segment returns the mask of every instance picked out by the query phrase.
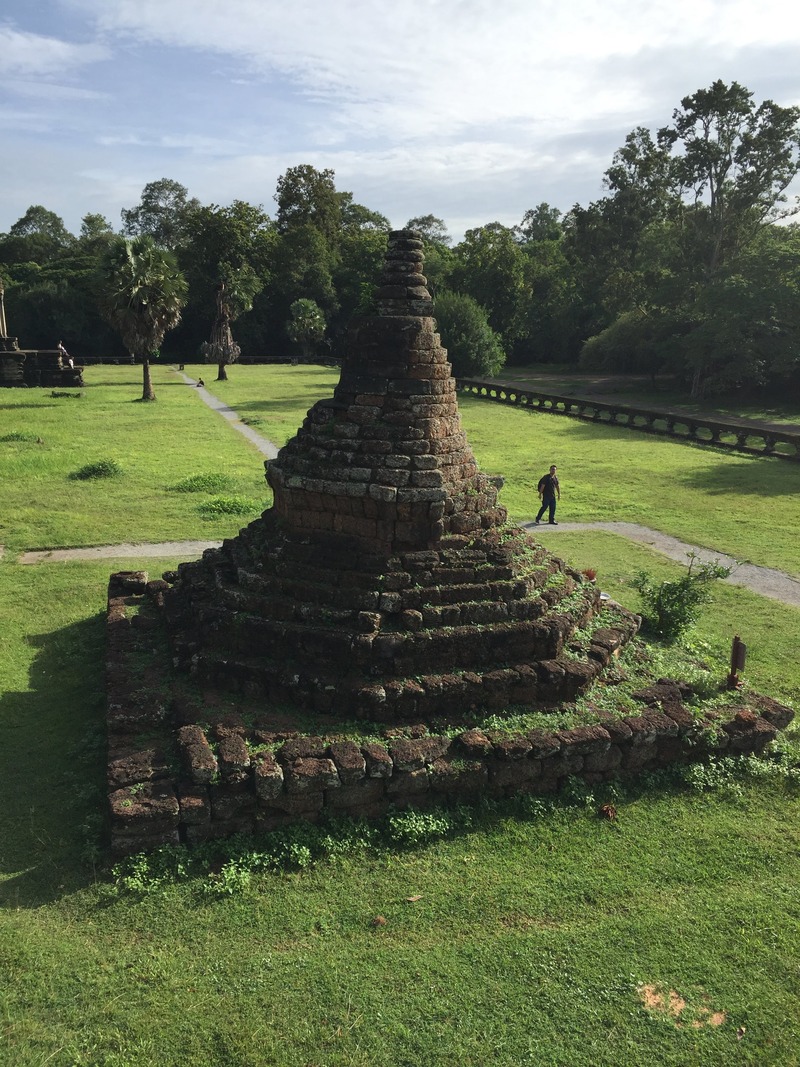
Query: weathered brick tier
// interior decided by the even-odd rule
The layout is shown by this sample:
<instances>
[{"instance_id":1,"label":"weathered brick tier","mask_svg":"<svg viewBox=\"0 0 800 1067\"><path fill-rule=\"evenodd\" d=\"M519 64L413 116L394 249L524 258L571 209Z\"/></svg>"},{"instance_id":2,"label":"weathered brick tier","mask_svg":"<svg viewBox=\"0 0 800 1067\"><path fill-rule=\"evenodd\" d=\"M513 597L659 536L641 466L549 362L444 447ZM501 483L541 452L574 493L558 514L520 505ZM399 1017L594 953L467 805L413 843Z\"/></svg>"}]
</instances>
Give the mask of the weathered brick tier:
<instances>
[{"instance_id":1,"label":"weathered brick tier","mask_svg":"<svg viewBox=\"0 0 800 1067\"><path fill-rule=\"evenodd\" d=\"M752 697L749 706L716 707L700 716L684 703L692 692L686 684L663 679L633 695L641 703L638 714L595 713L596 722L571 729L532 730L521 733L460 728L444 735L423 724L383 729L381 738L357 741L336 736L301 736L293 730L277 730L268 712L242 714L194 704L176 684L157 654L161 638L157 606L163 598L164 583L138 572L113 575L109 590L108 631L108 785L113 852L123 854L181 841L198 842L239 832L270 831L298 819L316 821L325 814L377 817L392 809L457 801L481 794L498 797L521 793L555 793L569 777L580 777L590 785L618 777L627 778L674 763L701 760L711 755L758 753L792 720L793 711L766 697ZM606 663L619 644L613 629L593 632L590 653ZM558 662L538 665L542 678L559 667Z\"/></svg>"}]
</instances>

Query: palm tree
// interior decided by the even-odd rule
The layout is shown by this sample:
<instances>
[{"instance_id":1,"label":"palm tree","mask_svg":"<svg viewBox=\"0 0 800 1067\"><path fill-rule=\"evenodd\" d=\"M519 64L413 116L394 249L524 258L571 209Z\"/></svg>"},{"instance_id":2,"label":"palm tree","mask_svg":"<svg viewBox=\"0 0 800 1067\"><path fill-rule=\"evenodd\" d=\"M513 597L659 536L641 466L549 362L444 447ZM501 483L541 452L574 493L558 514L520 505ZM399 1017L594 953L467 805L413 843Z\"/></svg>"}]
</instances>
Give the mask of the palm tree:
<instances>
[{"instance_id":1,"label":"palm tree","mask_svg":"<svg viewBox=\"0 0 800 1067\"><path fill-rule=\"evenodd\" d=\"M146 235L127 240L119 236L110 243L99 267L99 302L101 313L119 333L132 358L141 360L143 367L143 402L156 399L151 380L150 359L156 357L165 333L177 325L187 298L187 284L172 253L159 247Z\"/></svg>"}]
</instances>

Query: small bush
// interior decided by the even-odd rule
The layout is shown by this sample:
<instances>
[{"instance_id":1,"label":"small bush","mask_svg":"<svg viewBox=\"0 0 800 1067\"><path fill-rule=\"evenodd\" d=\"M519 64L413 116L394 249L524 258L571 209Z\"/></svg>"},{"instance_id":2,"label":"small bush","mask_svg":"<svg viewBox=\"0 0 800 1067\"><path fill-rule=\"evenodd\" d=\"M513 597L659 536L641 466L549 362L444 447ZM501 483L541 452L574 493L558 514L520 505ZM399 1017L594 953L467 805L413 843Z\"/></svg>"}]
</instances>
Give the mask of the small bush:
<instances>
[{"instance_id":1,"label":"small bush","mask_svg":"<svg viewBox=\"0 0 800 1067\"><path fill-rule=\"evenodd\" d=\"M122 472L122 469L115 459L103 459L91 464L89 464L71 474L70 478L74 480L87 480L119 476Z\"/></svg>"},{"instance_id":2,"label":"small bush","mask_svg":"<svg viewBox=\"0 0 800 1067\"><path fill-rule=\"evenodd\" d=\"M183 493L206 492L220 492L231 489L232 480L229 476L219 473L198 473L184 479L180 482L170 487L170 491Z\"/></svg>"},{"instance_id":3,"label":"small bush","mask_svg":"<svg viewBox=\"0 0 800 1067\"><path fill-rule=\"evenodd\" d=\"M13 443L17 442L24 443L37 443L41 439L34 433L23 431L13 431L0 437L0 442L9 443Z\"/></svg>"},{"instance_id":4,"label":"small bush","mask_svg":"<svg viewBox=\"0 0 800 1067\"><path fill-rule=\"evenodd\" d=\"M260 509L260 505L251 499L239 496L217 496L199 505L198 510L203 517L210 519L225 515L243 515L252 514Z\"/></svg>"},{"instance_id":5,"label":"small bush","mask_svg":"<svg viewBox=\"0 0 800 1067\"><path fill-rule=\"evenodd\" d=\"M79 399L83 398L84 394L80 392L73 393L62 391L53 390L50 395L53 398L61 399L62 398L72 398Z\"/></svg>"},{"instance_id":6,"label":"small bush","mask_svg":"<svg viewBox=\"0 0 800 1067\"><path fill-rule=\"evenodd\" d=\"M454 821L449 812L441 809L432 811L419 811L411 809L387 816L387 836L391 842L400 845L417 846L446 836L455 830Z\"/></svg>"},{"instance_id":7,"label":"small bush","mask_svg":"<svg viewBox=\"0 0 800 1067\"><path fill-rule=\"evenodd\" d=\"M717 562L700 564L695 570L696 554L689 553L689 569L680 579L663 581L657 585L645 571L639 572L632 580L633 587L640 593L645 609L645 622L655 635L668 642L674 642L697 621L700 607L711 600L710 585L713 581L729 577L732 568L722 566Z\"/></svg>"}]
</instances>

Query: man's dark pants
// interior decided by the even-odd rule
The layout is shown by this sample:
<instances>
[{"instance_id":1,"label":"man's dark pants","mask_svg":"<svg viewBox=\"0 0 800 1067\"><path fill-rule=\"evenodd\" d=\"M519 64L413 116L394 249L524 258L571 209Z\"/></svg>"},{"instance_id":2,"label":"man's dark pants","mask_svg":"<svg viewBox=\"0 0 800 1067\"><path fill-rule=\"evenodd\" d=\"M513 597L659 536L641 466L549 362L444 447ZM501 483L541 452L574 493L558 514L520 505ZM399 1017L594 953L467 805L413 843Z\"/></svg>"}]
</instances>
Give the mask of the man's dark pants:
<instances>
[{"instance_id":1,"label":"man's dark pants","mask_svg":"<svg viewBox=\"0 0 800 1067\"><path fill-rule=\"evenodd\" d=\"M549 522L553 524L556 510L556 496L542 498L542 505L536 518L537 522L541 520L543 514L549 507Z\"/></svg>"}]
</instances>

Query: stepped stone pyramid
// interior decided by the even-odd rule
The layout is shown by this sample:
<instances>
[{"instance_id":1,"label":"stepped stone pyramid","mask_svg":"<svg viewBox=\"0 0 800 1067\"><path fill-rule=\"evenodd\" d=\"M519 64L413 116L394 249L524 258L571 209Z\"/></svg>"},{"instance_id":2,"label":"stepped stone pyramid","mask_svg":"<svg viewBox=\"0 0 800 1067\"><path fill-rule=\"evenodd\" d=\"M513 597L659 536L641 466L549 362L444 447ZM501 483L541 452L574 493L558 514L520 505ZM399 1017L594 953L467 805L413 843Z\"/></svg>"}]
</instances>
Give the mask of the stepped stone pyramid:
<instances>
[{"instance_id":1,"label":"stepped stone pyramid","mask_svg":"<svg viewBox=\"0 0 800 1067\"><path fill-rule=\"evenodd\" d=\"M423 241L415 231L391 232L377 296L378 314L353 324L339 382L332 397L314 404L297 434L266 467L274 505L233 539L165 576L172 584L162 598L176 666L193 674L201 683L314 711L383 722L457 717L471 708L548 707L573 698L595 679L616 649L635 633L639 619L614 605L610 623L596 629L600 592L509 520L497 500L497 480L480 472L461 425L451 367L436 330L424 269Z\"/></svg>"}]
</instances>

